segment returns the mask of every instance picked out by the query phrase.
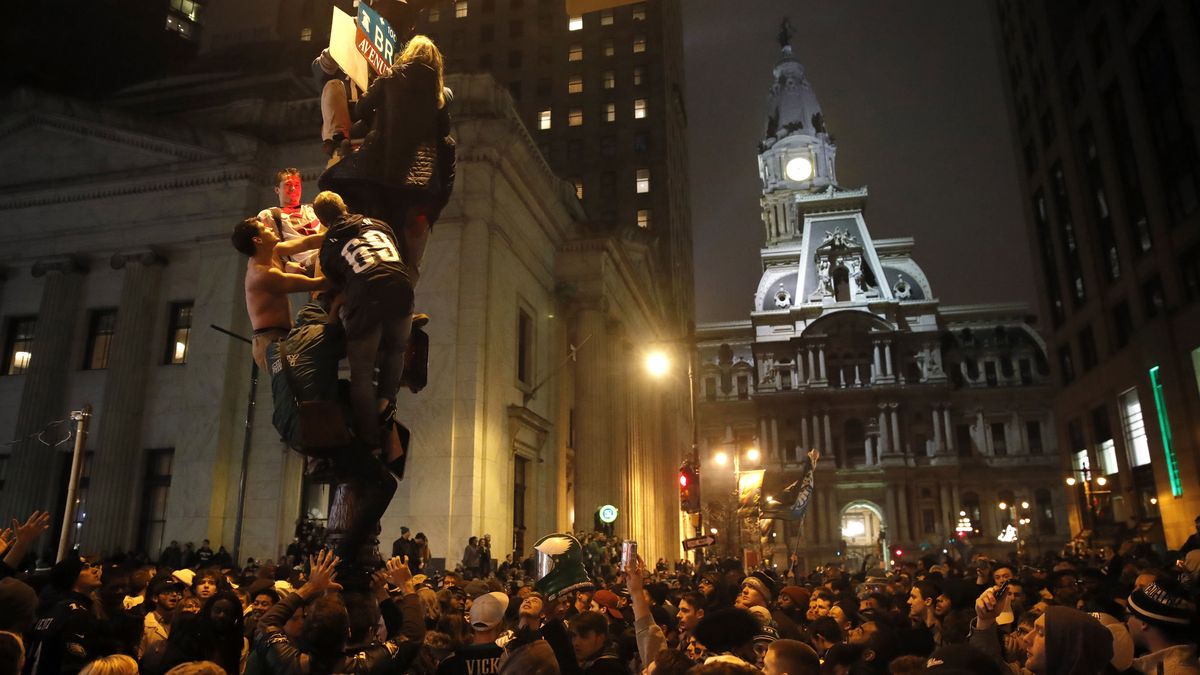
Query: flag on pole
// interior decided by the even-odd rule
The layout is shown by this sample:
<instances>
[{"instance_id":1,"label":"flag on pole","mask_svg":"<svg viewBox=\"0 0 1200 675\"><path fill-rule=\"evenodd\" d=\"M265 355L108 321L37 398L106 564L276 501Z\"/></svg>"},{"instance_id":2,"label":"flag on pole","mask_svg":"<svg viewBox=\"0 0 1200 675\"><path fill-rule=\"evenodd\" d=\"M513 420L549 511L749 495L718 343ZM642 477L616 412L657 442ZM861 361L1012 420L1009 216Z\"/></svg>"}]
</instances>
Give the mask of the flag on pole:
<instances>
[{"instance_id":1,"label":"flag on pole","mask_svg":"<svg viewBox=\"0 0 1200 675\"><path fill-rule=\"evenodd\" d=\"M802 522L806 514L815 486L815 472L812 464L806 463L804 472L800 479L794 481L784 488L779 503L783 505L780 509L771 513L772 517L792 521Z\"/></svg>"}]
</instances>

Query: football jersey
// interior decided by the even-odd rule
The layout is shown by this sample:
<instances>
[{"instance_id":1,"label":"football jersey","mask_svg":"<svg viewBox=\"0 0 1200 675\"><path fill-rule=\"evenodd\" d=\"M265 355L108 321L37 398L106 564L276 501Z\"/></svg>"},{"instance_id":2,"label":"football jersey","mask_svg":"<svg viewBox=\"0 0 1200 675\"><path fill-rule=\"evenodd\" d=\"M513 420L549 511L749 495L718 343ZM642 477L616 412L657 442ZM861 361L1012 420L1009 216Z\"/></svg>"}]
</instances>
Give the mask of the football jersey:
<instances>
[{"instance_id":1,"label":"football jersey","mask_svg":"<svg viewBox=\"0 0 1200 675\"><path fill-rule=\"evenodd\" d=\"M279 230L281 241L286 241L318 233L322 227L314 212L311 204L303 204L294 209L279 209L280 215ZM312 265L316 260L317 250L299 252L287 258L311 270ZM271 207L258 212L258 219L272 229L276 229L277 225Z\"/></svg>"},{"instance_id":2,"label":"football jersey","mask_svg":"<svg viewBox=\"0 0 1200 675\"><path fill-rule=\"evenodd\" d=\"M410 285L409 270L399 254L400 249L391 227L381 220L348 213L328 230L320 252L319 260L323 274L336 286L342 289L348 303L352 303L358 298L370 294L372 288L384 289L397 285Z\"/></svg>"}]
</instances>

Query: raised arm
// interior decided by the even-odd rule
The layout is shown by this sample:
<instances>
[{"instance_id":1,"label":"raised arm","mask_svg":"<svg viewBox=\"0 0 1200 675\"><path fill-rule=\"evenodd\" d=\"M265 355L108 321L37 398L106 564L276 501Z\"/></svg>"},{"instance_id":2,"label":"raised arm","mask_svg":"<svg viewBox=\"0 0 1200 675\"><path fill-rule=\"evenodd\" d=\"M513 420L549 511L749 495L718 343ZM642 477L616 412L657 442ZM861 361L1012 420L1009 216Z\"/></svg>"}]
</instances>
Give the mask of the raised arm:
<instances>
[{"instance_id":1,"label":"raised arm","mask_svg":"<svg viewBox=\"0 0 1200 675\"><path fill-rule=\"evenodd\" d=\"M325 240L325 232L318 233L282 242L276 245L275 250L277 255L281 257L286 257L298 253L318 249Z\"/></svg>"}]
</instances>

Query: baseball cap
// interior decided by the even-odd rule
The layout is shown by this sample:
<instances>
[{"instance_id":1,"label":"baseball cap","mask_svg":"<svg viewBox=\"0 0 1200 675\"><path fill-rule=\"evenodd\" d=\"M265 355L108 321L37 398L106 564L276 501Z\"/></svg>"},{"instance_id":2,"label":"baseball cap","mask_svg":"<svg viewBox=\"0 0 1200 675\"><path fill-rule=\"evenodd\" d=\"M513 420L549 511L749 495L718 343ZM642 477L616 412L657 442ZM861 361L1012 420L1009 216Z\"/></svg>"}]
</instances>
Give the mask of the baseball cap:
<instances>
[{"instance_id":1,"label":"baseball cap","mask_svg":"<svg viewBox=\"0 0 1200 675\"><path fill-rule=\"evenodd\" d=\"M480 596L473 601L469 614L471 627L476 631L488 630L496 627L502 622L509 603L508 595L498 592L489 592Z\"/></svg>"},{"instance_id":2,"label":"baseball cap","mask_svg":"<svg viewBox=\"0 0 1200 675\"><path fill-rule=\"evenodd\" d=\"M599 589L593 596L593 601L601 606L602 610L612 618L619 620L623 618L619 608L619 597L611 591L606 589Z\"/></svg>"}]
</instances>

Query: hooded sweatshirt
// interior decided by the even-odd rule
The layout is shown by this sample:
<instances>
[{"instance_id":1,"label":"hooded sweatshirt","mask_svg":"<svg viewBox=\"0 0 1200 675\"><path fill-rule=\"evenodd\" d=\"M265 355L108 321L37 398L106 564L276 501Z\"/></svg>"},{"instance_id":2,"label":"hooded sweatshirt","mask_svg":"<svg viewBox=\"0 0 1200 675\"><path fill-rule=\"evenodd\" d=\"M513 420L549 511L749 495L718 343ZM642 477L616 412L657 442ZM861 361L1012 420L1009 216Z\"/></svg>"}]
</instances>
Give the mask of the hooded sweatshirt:
<instances>
[{"instance_id":1,"label":"hooded sweatshirt","mask_svg":"<svg viewBox=\"0 0 1200 675\"><path fill-rule=\"evenodd\" d=\"M1095 618L1078 610L1059 606L1051 606L1046 610L1045 630L1046 672L1064 675L1096 675L1103 672L1113 656L1112 634Z\"/></svg>"}]
</instances>

